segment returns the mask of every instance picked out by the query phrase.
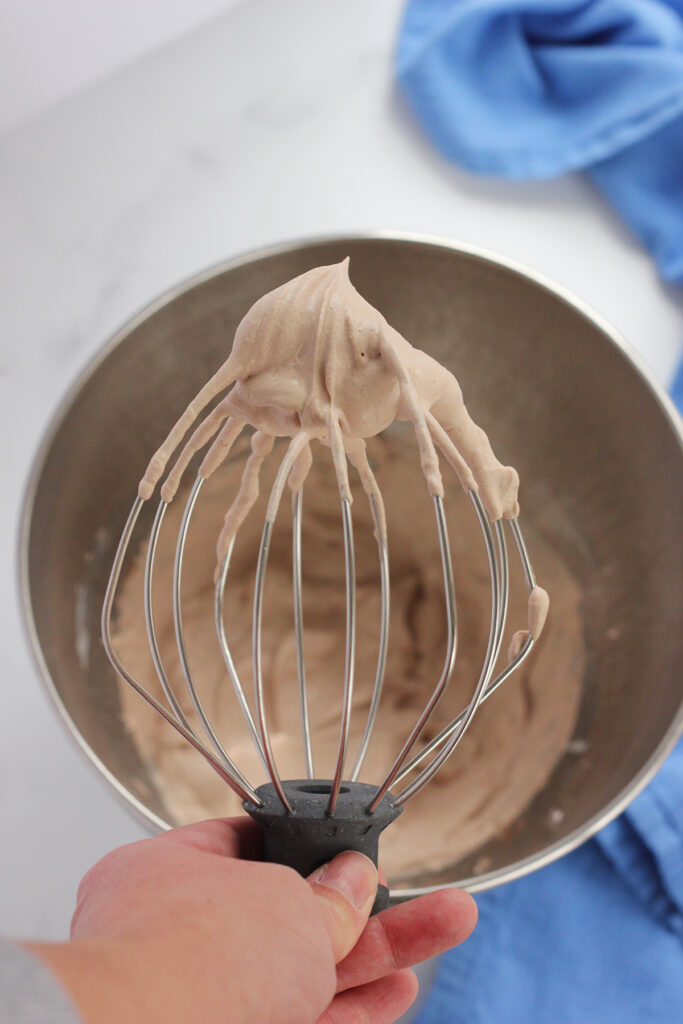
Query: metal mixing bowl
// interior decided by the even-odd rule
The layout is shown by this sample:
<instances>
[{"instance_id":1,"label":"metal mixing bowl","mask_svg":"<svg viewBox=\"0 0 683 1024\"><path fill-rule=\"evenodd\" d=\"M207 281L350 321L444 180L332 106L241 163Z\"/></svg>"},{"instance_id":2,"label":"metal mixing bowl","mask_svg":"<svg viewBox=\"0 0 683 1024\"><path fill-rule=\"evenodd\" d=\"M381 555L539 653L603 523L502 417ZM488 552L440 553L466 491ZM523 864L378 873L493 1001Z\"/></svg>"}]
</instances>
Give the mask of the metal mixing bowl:
<instances>
[{"instance_id":1,"label":"metal mixing bowl","mask_svg":"<svg viewBox=\"0 0 683 1024\"><path fill-rule=\"evenodd\" d=\"M337 238L281 246L230 261L172 290L122 329L81 376L61 406L37 456L26 498L21 539L21 579L28 632L47 688L74 739L121 796L155 828L172 824L154 780L138 755L120 718L117 680L104 655L99 636L100 608L115 545L149 456L192 395L223 360L238 322L258 296L305 270L350 256L354 285L404 335L457 373L474 419L485 427L500 458L517 466L523 483L524 520L553 540L581 584L585 619L586 666L583 699L576 733L585 743L584 753L565 752L545 787L510 830L452 866L440 880L480 890L532 871L572 849L621 811L656 771L683 727L683 531L683 446L680 421L665 394L608 326L565 293L523 270L482 253L431 240L390 236ZM424 885L394 893L402 897L429 889ZM560 824L551 817L555 806L565 812ZM490 867L477 875L475 864Z\"/></svg>"}]
</instances>

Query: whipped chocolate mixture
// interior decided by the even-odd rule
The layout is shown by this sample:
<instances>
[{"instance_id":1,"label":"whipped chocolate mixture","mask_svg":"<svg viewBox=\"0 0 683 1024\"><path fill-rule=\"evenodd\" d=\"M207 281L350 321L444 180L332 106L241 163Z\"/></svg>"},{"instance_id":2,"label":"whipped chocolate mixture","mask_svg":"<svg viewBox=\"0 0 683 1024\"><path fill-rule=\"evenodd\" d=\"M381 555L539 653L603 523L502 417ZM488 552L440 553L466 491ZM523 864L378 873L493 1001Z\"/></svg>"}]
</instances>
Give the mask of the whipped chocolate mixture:
<instances>
[{"instance_id":1,"label":"whipped chocolate mixture","mask_svg":"<svg viewBox=\"0 0 683 1024\"><path fill-rule=\"evenodd\" d=\"M255 431L238 492L231 499L217 543L218 569L257 498L261 469L271 452L276 438L291 437L265 511L268 522L275 520L286 482L294 494L303 487L312 463L311 443L316 440L331 450L340 497L351 500L348 463L356 468L365 493L377 503L379 535L385 540L386 522L383 499L367 457L366 439L377 436L397 420L412 423L422 471L431 496L442 497L444 492L438 453L449 463L466 491L477 492L490 521L518 517L518 472L498 461L483 430L469 417L458 382L450 371L406 340L356 291L349 278L349 258L338 264L311 269L270 292L256 302L238 325L229 357L192 400L150 462L137 490L140 499L148 501L181 440L212 400L227 389L231 389L194 430L160 489L161 500L171 503L192 456L214 438L199 467L198 476L207 480L224 461L248 423ZM528 598L528 630L519 630L512 643L511 657L518 652L529 633L535 641L542 632L549 605L547 592L537 585Z\"/></svg>"},{"instance_id":2,"label":"whipped chocolate mixture","mask_svg":"<svg viewBox=\"0 0 683 1024\"><path fill-rule=\"evenodd\" d=\"M579 587L560 557L524 524L535 573L551 589L552 603L545 634L525 663L478 712L454 755L384 834L380 857L392 885L452 864L512 823L545 783L571 737L580 701L583 670L582 626ZM391 573L391 619L385 688L361 781L380 782L438 680L445 652L446 622L439 550L432 504L412 430L401 428L368 444L371 467L385 501ZM330 777L335 762L344 671L344 566L339 494L331 453L317 443L304 490L303 587L306 662L316 776ZM254 786L265 780L218 649L213 618L215 543L225 511L238 493L249 445L239 440L231 458L204 486L192 521L185 558L183 605L188 655L195 680L211 721L229 754ZM285 500L278 514L269 561L263 620L263 650L267 716L278 769L283 779L304 776L293 625L290 506ZM483 660L489 626L490 584L482 537L471 503L450 473L443 480L458 600L459 647L455 673L421 739L428 740L463 708L474 687ZM239 799L191 747L122 682L121 697L124 719L141 755L151 768L170 814L178 824L207 816L240 814ZM379 570L369 504L357 472L351 474L358 588L358 626L355 695L348 763L352 765L365 722L375 675L380 615ZM251 618L256 556L269 494L285 445L262 463L261 495L239 529L226 592L225 627L246 692L251 697ZM131 565L119 594L114 640L124 664L162 700L146 638L143 602L144 545ZM173 553L184 502L182 493L168 510L159 541L154 602L160 645L168 673L193 727L202 732L187 696L177 659L171 606ZM528 596L511 546L511 601L503 653L515 629L526 621Z\"/></svg>"}]
</instances>

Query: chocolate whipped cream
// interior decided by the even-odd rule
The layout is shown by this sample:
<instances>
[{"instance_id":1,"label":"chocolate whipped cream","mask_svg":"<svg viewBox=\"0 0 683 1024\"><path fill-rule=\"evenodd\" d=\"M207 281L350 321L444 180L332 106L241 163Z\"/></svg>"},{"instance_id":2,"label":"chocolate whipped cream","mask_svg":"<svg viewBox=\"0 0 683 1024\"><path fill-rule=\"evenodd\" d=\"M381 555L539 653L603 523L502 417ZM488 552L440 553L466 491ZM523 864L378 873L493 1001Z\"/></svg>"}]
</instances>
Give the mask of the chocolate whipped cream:
<instances>
[{"instance_id":1,"label":"chocolate whipped cream","mask_svg":"<svg viewBox=\"0 0 683 1024\"><path fill-rule=\"evenodd\" d=\"M545 634L531 657L480 709L454 755L383 836L380 859L392 885L408 882L452 864L513 823L548 779L572 734L580 700L583 671L582 622L579 587L555 550L527 528L527 541L538 577L552 583L553 601ZM391 576L391 612L386 682L361 780L378 783L384 776L439 678L445 650L446 624L440 557L431 501L410 429L400 425L371 444L372 471L385 500ZM344 670L344 564L337 480L331 458L321 450L309 469L304 498L303 561L304 641L316 775L329 778L336 754ZM213 620L215 541L226 505L239 489L249 445L241 439L230 458L204 486L188 536L182 594L189 662L207 713L226 749L251 783L266 781L218 649ZM298 699L291 571L291 509L284 501L272 537L263 618L263 661L266 705L274 755L282 779L304 776L304 760ZM460 640L455 672L420 741L431 738L466 705L480 671L489 627L490 584L482 537L470 503L454 478L445 474L443 484L457 590ZM240 801L203 760L122 682L120 693L124 720L143 760L150 765L170 818L179 824L208 816L241 814ZM368 711L376 665L380 615L380 588L374 525L362 483L354 472L350 477L356 551L358 619L355 694L348 762L353 762ZM251 692L251 617L256 555L268 497L285 445L281 441L271 458L263 458L261 490L237 537L226 594L225 629L246 691ZM171 602L174 549L185 496L181 494L168 510L159 541L154 597L159 644L172 683L192 724L201 733L177 662ZM143 600L144 544L123 582L117 605L116 646L125 664L161 699L145 632ZM526 594L520 570L511 558L510 624L501 649L506 652L514 627L526 618Z\"/></svg>"},{"instance_id":2,"label":"chocolate whipped cream","mask_svg":"<svg viewBox=\"0 0 683 1024\"><path fill-rule=\"evenodd\" d=\"M294 493L302 487L312 465L311 441L316 440L330 448L341 498L351 501L347 459L357 470L364 489L378 507L380 533L386 533L383 500L367 458L365 439L377 436L396 421L409 421L413 426L422 470L431 496L444 496L438 450L452 467L464 489L478 493L490 521L518 516L518 473L497 461L485 432L470 419L456 378L428 354L411 346L355 289L348 278L349 258L336 265L313 268L261 297L238 324L230 356L194 398L151 460L139 487L139 497L147 501L165 470L171 455L199 415L220 392L231 389L192 433L160 491L163 500L171 502L192 456L215 437L199 468L199 476L208 479L227 457L246 424L253 426L252 452L218 538L217 551L219 566L254 504L259 488L259 475L276 437L292 437L272 490L265 518L274 522L286 480ZM536 640L541 634L548 608L548 594L536 586L528 601L528 631L519 631L513 645L520 648L528 632Z\"/></svg>"}]
</instances>

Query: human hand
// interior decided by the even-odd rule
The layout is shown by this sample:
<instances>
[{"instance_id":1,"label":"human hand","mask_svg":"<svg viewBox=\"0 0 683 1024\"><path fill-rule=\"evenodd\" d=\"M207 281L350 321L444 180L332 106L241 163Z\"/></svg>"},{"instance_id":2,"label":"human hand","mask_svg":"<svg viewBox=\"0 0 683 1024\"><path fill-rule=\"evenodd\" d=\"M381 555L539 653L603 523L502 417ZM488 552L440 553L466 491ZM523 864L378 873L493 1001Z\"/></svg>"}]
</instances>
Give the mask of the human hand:
<instances>
[{"instance_id":1,"label":"human hand","mask_svg":"<svg viewBox=\"0 0 683 1024\"><path fill-rule=\"evenodd\" d=\"M30 946L58 975L87 1024L117 1024L121 1021L153 1024L190 1024L211 1021L233 1024L380 1024L393 1021L409 1007L417 992L417 981L408 967L466 939L476 924L475 902L462 891L445 890L390 909L367 921L376 891L377 873L371 862L360 854L343 853L304 881L291 869L259 861L260 830L249 818L206 821L117 849L98 862L81 881L69 943Z\"/></svg>"}]
</instances>

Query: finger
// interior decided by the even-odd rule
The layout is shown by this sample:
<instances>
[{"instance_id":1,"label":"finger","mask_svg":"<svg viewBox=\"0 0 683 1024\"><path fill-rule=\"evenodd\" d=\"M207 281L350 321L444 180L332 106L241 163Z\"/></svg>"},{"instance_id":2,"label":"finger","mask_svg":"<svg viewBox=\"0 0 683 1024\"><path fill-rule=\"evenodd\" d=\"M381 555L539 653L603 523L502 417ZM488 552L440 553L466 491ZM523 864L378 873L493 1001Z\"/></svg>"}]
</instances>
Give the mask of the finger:
<instances>
[{"instance_id":1,"label":"finger","mask_svg":"<svg viewBox=\"0 0 683 1024\"><path fill-rule=\"evenodd\" d=\"M205 852L227 857L254 860L262 859L262 830L248 815L238 817L213 819L175 828L161 836L165 841L183 843Z\"/></svg>"},{"instance_id":2,"label":"finger","mask_svg":"<svg viewBox=\"0 0 683 1024\"><path fill-rule=\"evenodd\" d=\"M370 920L357 943L337 969L338 992L373 981L396 970L422 962L464 941L472 932L477 920L477 907L471 896L461 890L441 890L388 909Z\"/></svg>"},{"instance_id":3,"label":"finger","mask_svg":"<svg viewBox=\"0 0 683 1024\"><path fill-rule=\"evenodd\" d=\"M377 870L368 858L357 852L347 851L337 855L332 861L315 871L308 879L319 902L319 906L331 941L336 964L346 956L357 941L365 926L377 891Z\"/></svg>"},{"instance_id":4,"label":"finger","mask_svg":"<svg viewBox=\"0 0 683 1024\"><path fill-rule=\"evenodd\" d=\"M407 969L395 972L374 982L351 989L336 996L317 1024L359 1024L359 1022L372 1022L372 1024L391 1024L409 1008L415 1000L418 990L418 982L413 972Z\"/></svg>"}]
</instances>

